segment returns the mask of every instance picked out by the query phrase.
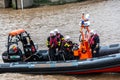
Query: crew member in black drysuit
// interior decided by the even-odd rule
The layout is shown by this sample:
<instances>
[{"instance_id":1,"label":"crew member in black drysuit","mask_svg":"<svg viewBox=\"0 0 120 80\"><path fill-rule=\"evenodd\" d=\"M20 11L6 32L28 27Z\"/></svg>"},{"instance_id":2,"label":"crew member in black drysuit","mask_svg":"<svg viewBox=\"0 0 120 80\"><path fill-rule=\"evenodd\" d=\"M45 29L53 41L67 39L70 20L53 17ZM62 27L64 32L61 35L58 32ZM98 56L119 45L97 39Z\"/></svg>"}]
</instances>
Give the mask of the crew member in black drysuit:
<instances>
[{"instance_id":1,"label":"crew member in black drysuit","mask_svg":"<svg viewBox=\"0 0 120 80\"><path fill-rule=\"evenodd\" d=\"M52 61L55 60L56 60L56 55L55 57L56 53L56 50L58 46L58 39L55 37L54 32L55 31L51 31L50 34L50 35L47 39L47 46L49 49L49 56Z\"/></svg>"},{"instance_id":2,"label":"crew member in black drysuit","mask_svg":"<svg viewBox=\"0 0 120 80\"><path fill-rule=\"evenodd\" d=\"M92 51L92 57L99 57L100 42L99 35L93 30L91 30L90 33L89 43Z\"/></svg>"},{"instance_id":3,"label":"crew member in black drysuit","mask_svg":"<svg viewBox=\"0 0 120 80\"><path fill-rule=\"evenodd\" d=\"M62 43L64 40L64 36L57 30L59 29L55 29L54 31L56 39L57 37L58 43L58 52L61 48Z\"/></svg>"}]
</instances>

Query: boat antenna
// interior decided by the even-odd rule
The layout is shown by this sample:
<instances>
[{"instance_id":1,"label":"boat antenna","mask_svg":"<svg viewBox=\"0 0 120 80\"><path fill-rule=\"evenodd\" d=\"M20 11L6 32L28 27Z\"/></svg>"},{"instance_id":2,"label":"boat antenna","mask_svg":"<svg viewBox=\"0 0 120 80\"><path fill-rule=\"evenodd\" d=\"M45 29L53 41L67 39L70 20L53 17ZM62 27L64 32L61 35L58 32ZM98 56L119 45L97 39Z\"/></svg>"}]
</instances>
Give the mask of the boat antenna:
<instances>
[{"instance_id":1,"label":"boat antenna","mask_svg":"<svg viewBox=\"0 0 120 80\"><path fill-rule=\"evenodd\" d=\"M21 18L22 16L21 22L24 23L24 2L25 1L21 0Z\"/></svg>"}]
</instances>

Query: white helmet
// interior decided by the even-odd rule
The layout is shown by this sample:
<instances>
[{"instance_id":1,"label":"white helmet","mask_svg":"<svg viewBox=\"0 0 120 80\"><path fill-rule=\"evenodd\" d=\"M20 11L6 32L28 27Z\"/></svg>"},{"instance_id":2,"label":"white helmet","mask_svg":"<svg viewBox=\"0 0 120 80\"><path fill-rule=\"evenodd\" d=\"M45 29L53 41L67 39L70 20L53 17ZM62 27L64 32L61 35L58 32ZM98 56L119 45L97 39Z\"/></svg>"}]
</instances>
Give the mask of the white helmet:
<instances>
[{"instance_id":1,"label":"white helmet","mask_svg":"<svg viewBox=\"0 0 120 80\"><path fill-rule=\"evenodd\" d=\"M50 31L50 36L54 36L54 31Z\"/></svg>"},{"instance_id":2,"label":"white helmet","mask_svg":"<svg viewBox=\"0 0 120 80\"><path fill-rule=\"evenodd\" d=\"M58 29L55 29L54 32L58 32L59 33Z\"/></svg>"},{"instance_id":3,"label":"white helmet","mask_svg":"<svg viewBox=\"0 0 120 80\"><path fill-rule=\"evenodd\" d=\"M50 31L50 34L54 34L54 31Z\"/></svg>"},{"instance_id":4,"label":"white helmet","mask_svg":"<svg viewBox=\"0 0 120 80\"><path fill-rule=\"evenodd\" d=\"M90 32L91 34L95 34L98 33L94 30L91 30Z\"/></svg>"},{"instance_id":5,"label":"white helmet","mask_svg":"<svg viewBox=\"0 0 120 80\"><path fill-rule=\"evenodd\" d=\"M70 40L70 36L66 36L65 39L66 40Z\"/></svg>"},{"instance_id":6,"label":"white helmet","mask_svg":"<svg viewBox=\"0 0 120 80\"><path fill-rule=\"evenodd\" d=\"M90 16L89 14L86 14L85 19L89 20Z\"/></svg>"}]
</instances>

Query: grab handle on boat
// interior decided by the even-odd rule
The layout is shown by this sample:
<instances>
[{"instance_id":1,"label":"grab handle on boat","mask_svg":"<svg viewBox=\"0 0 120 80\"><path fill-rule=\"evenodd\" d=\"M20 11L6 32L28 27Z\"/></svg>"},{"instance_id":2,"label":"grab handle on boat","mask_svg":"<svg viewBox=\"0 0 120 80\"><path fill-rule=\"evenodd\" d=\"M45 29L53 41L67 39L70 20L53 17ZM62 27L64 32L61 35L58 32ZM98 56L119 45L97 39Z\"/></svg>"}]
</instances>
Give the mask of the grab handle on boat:
<instances>
[{"instance_id":1,"label":"grab handle on boat","mask_svg":"<svg viewBox=\"0 0 120 80\"><path fill-rule=\"evenodd\" d=\"M64 61L65 61L65 57L63 53L62 56Z\"/></svg>"},{"instance_id":2,"label":"grab handle on boat","mask_svg":"<svg viewBox=\"0 0 120 80\"><path fill-rule=\"evenodd\" d=\"M51 60L49 53L48 51L48 58L50 62Z\"/></svg>"}]
</instances>

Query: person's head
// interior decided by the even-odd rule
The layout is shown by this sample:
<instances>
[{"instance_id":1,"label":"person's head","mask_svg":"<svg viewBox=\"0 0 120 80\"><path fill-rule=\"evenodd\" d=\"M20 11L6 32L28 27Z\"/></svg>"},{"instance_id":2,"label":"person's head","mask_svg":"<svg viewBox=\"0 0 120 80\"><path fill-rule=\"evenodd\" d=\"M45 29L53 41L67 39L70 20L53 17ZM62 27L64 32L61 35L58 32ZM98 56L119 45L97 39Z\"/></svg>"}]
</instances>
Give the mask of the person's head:
<instances>
[{"instance_id":1,"label":"person's head","mask_svg":"<svg viewBox=\"0 0 120 80\"><path fill-rule=\"evenodd\" d=\"M93 30L90 31L90 36L93 36L95 33L95 31Z\"/></svg>"},{"instance_id":2,"label":"person's head","mask_svg":"<svg viewBox=\"0 0 120 80\"><path fill-rule=\"evenodd\" d=\"M15 52L17 52L17 46L13 45L15 46L12 46L12 50Z\"/></svg>"},{"instance_id":3,"label":"person's head","mask_svg":"<svg viewBox=\"0 0 120 80\"><path fill-rule=\"evenodd\" d=\"M59 34L59 30L57 29L54 30L55 35Z\"/></svg>"},{"instance_id":4,"label":"person's head","mask_svg":"<svg viewBox=\"0 0 120 80\"><path fill-rule=\"evenodd\" d=\"M50 31L50 37L53 37L54 35L54 31Z\"/></svg>"},{"instance_id":5,"label":"person's head","mask_svg":"<svg viewBox=\"0 0 120 80\"><path fill-rule=\"evenodd\" d=\"M66 35L68 36L65 36L65 40L68 41L70 41L70 36Z\"/></svg>"},{"instance_id":6,"label":"person's head","mask_svg":"<svg viewBox=\"0 0 120 80\"><path fill-rule=\"evenodd\" d=\"M83 17L84 16L84 12L82 12Z\"/></svg>"}]
</instances>

